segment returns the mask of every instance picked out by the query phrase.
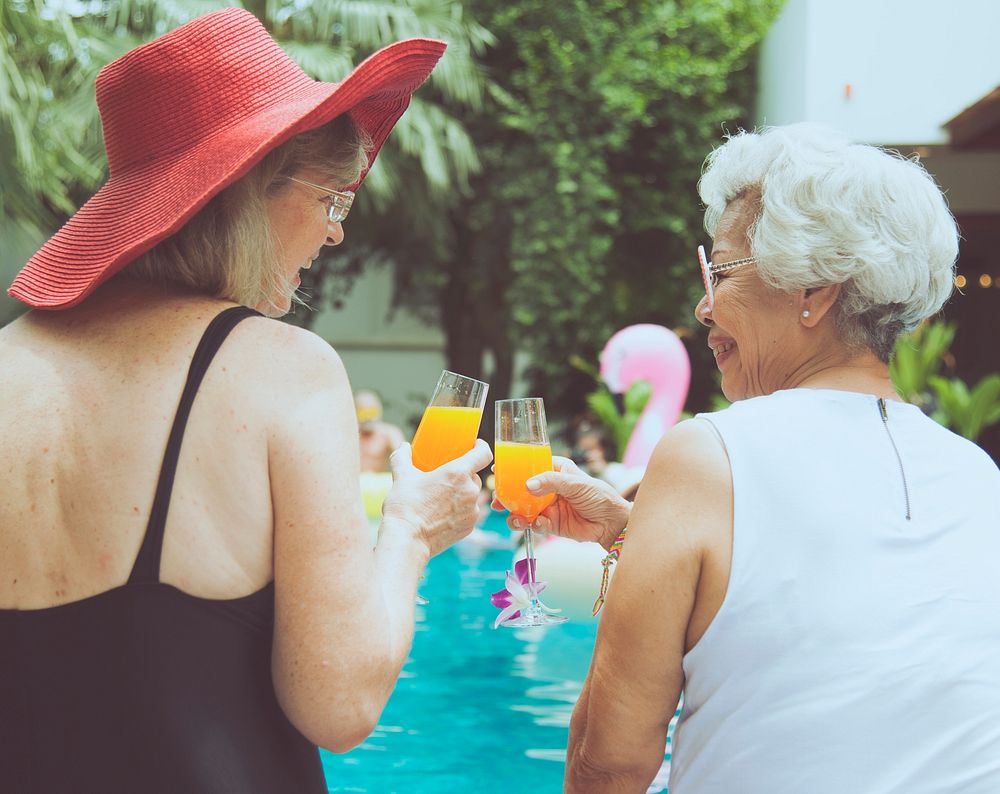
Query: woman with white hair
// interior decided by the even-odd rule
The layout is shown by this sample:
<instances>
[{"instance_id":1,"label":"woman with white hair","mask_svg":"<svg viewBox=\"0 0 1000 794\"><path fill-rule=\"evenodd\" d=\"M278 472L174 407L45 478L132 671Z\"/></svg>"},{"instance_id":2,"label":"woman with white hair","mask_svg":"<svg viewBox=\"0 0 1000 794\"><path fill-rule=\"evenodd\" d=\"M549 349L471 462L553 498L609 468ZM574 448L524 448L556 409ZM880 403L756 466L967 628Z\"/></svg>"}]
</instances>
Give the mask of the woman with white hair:
<instances>
[{"instance_id":1,"label":"woman with white hair","mask_svg":"<svg viewBox=\"0 0 1000 794\"><path fill-rule=\"evenodd\" d=\"M754 792L1000 792L1000 530L1000 472L987 454L897 398L887 365L896 339L939 310L950 294L958 235L941 193L917 162L805 125L735 135L709 157L700 186L714 261L702 261L707 293L696 306L732 407L678 424L657 447L633 509L570 465L536 479L537 492L559 494L538 527L573 537L620 545L620 561L606 605L589 674L572 719L565 786L568 792L644 792L662 763L667 728L683 691L669 786L671 794Z\"/></svg>"}]
</instances>

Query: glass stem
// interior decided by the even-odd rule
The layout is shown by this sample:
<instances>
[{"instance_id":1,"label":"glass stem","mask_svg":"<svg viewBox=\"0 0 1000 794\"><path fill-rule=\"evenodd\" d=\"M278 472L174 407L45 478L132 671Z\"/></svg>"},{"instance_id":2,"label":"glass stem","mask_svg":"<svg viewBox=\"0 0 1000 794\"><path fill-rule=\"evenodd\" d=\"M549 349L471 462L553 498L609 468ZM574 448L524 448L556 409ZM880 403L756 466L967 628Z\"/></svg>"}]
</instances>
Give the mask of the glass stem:
<instances>
[{"instance_id":1,"label":"glass stem","mask_svg":"<svg viewBox=\"0 0 1000 794\"><path fill-rule=\"evenodd\" d=\"M530 609L533 613L539 610L536 597L533 542L533 533L529 526L524 532L525 538L526 552L528 563L528 576L530 603Z\"/></svg>"}]
</instances>

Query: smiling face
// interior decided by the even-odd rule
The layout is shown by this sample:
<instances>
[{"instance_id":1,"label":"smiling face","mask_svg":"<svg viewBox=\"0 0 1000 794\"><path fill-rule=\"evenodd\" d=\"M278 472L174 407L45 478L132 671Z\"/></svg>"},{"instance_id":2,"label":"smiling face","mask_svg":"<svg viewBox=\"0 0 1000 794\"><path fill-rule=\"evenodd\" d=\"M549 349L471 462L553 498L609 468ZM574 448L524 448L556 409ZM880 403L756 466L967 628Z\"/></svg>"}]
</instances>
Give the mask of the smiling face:
<instances>
[{"instance_id":1,"label":"smiling face","mask_svg":"<svg viewBox=\"0 0 1000 794\"><path fill-rule=\"evenodd\" d=\"M299 271L310 267L319 254L323 245L338 245L345 239L342 224L329 222L327 213L330 201L329 194L309 186L288 180L277 193L266 198L266 209L276 253L276 280L274 290L255 308L269 316L280 316L290 311L293 294L301 283ZM293 175L304 180L322 184L323 175L309 170Z\"/></svg>"},{"instance_id":2,"label":"smiling face","mask_svg":"<svg viewBox=\"0 0 1000 794\"><path fill-rule=\"evenodd\" d=\"M719 275L715 293L714 308L710 311L704 297L694 311L698 320L709 328L708 344L713 350L717 364L722 374L722 389L727 399L734 400L769 394L793 382L803 352L797 305L792 295L770 287L762 281L755 265L747 265ZM744 194L728 204L717 225L711 259L715 266L752 256L748 230L758 214L759 198L754 194Z\"/></svg>"}]
</instances>

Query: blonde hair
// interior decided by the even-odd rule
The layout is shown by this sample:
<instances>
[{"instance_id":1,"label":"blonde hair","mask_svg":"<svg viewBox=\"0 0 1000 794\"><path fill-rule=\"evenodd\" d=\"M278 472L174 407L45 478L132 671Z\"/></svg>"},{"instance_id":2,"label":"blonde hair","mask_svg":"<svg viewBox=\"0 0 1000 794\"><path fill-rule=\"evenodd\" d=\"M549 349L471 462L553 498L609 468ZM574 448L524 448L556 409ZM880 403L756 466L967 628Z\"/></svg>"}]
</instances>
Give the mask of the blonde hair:
<instances>
[{"instance_id":1,"label":"blonde hair","mask_svg":"<svg viewBox=\"0 0 1000 794\"><path fill-rule=\"evenodd\" d=\"M369 164L368 157L373 145L366 133L356 125L347 113L322 126L300 134L274 148L244 176L215 196L176 233L130 263L123 272L134 278L183 286L199 293L227 299L253 308L272 297L284 287L276 265L276 249L267 218L266 198L279 194L291 184L289 177L306 167L318 172L327 184L337 187L355 184Z\"/></svg>"}]
</instances>

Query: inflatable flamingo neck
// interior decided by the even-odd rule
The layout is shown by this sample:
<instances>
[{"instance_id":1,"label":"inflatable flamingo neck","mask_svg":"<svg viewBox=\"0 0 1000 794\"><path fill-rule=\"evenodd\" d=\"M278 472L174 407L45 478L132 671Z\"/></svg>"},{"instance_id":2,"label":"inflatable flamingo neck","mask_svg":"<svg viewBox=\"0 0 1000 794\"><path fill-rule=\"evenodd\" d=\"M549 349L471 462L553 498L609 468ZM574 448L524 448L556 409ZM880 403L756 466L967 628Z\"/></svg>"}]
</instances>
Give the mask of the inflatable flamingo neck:
<instances>
[{"instance_id":1,"label":"inflatable flamingo neck","mask_svg":"<svg viewBox=\"0 0 1000 794\"><path fill-rule=\"evenodd\" d=\"M650 382L652 393L627 443L621 462L628 467L644 468L650 460L653 450L663 435L679 418L686 398L690 380L690 361L682 342L672 331L661 326L650 324L639 324L622 329L609 340L601 355L601 375L611 390L622 394L639 379Z\"/></svg>"},{"instance_id":2,"label":"inflatable flamingo neck","mask_svg":"<svg viewBox=\"0 0 1000 794\"><path fill-rule=\"evenodd\" d=\"M622 463L630 467L646 467L658 442L673 423L668 424L667 419L671 413L670 402L666 393L654 383L651 396L637 422L624 452Z\"/></svg>"}]
</instances>

